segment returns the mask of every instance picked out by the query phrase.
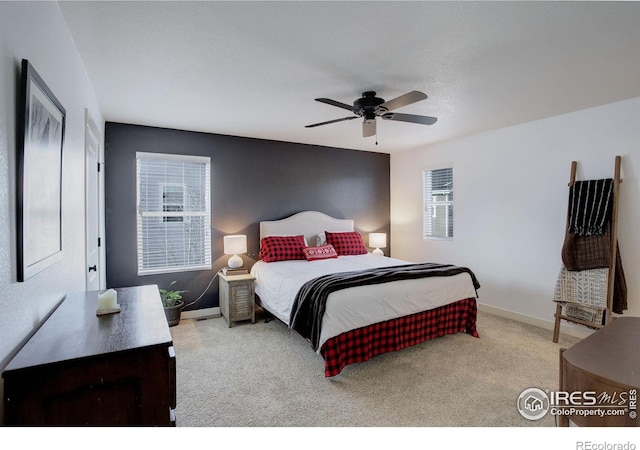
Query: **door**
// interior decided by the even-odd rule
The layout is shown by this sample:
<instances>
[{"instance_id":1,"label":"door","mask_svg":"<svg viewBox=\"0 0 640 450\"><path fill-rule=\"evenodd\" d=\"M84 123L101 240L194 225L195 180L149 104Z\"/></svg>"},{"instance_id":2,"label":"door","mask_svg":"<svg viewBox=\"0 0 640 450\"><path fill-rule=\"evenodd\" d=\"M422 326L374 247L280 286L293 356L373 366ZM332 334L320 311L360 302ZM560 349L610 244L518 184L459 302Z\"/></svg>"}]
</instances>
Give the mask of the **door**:
<instances>
[{"instance_id":1,"label":"door","mask_svg":"<svg viewBox=\"0 0 640 450\"><path fill-rule=\"evenodd\" d=\"M85 212L86 256L86 290L90 291L100 289L100 275L101 271L100 250L100 196L99 179L100 135L96 125L85 109Z\"/></svg>"}]
</instances>

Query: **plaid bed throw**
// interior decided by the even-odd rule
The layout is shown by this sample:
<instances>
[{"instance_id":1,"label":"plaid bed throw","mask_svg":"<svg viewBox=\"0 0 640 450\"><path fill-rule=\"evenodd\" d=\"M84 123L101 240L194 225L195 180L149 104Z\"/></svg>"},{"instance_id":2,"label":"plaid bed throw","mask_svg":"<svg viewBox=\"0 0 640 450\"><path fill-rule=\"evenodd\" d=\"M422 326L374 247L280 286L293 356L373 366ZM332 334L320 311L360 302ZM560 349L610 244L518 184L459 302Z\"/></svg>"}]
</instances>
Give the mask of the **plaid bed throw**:
<instances>
[{"instance_id":1,"label":"plaid bed throw","mask_svg":"<svg viewBox=\"0 0 640 450\"><path fill-rule=\"evenodd\" d=\"M364 285L379 284L394 281L439 276L451 276L468 272L472 279L475 289L479 289L480 285L474 273L469 269L465 267L432 263L421 263L371 269L362 271L344 272L322 276L309 281L303 285L297 294L293 304L290 320L290 327L309 340L314 350L318 351L322 320L325 310L327 298L332 292L342 289Z\"/></svg>"}]
</instances>

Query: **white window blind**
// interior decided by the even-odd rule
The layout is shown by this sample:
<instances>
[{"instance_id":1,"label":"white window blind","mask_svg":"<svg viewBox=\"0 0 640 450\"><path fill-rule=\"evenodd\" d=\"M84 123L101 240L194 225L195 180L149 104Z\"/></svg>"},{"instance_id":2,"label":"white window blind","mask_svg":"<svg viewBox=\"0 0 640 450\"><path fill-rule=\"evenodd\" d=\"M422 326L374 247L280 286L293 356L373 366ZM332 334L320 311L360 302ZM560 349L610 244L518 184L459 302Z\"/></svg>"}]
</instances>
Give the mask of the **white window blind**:
<instances>
[{"instance_id":1,"label":"white window blind","mask_svg":"<svg viewBox=\"0 0 640 450\"><path fill-rule=\"evenodd\" d=\"M423 238L440 238L449 239L453 238L453 167L447 167L423 171L424 181L424 197Z\"/></svg>"},{"instance_id":2,"label":"white window blind","mask_svg":"<svg viewBox=\"0 0 640 450\"><path fill-rule=\"evenodd\" d=\"M194 270L211 269L210 192L210 158L193 156L147 153L138 152L136 156L137 160L137 237L138 275Z\"/></svg>"}]
</instances>

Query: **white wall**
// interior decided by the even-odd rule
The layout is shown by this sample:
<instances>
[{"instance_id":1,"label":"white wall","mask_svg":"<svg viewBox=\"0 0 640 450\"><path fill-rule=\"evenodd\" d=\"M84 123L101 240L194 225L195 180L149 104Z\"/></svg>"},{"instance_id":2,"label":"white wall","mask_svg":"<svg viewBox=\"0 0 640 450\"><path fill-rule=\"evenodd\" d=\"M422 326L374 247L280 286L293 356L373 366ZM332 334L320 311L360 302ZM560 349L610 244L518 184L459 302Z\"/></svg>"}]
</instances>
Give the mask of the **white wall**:
<instances>
[{"instance_id":1,"label":"white wall","mask_svg":"<svg viewBox=\"0 0 640 450\"><path fill-rule=\"evenodd\" d=\"M100 128L104 129L104 120L98 109L94 92L56 2L0 2L0 369L4 368L18 347L68 292L85 290L84 197L84 116L86 107ZM66 109L66 128L63 152L63 260L22 283L16 282L16 231L15 208L16 121L20 84L20 65L23 58L28 59Z\"/></svg>"},{"instance_id":2,"label":"white wall","mask_svg":"<svg viewBox=\"0 0 640 450\"><path fill-rule=\"evenodd\" d=\"M619 219L619 240L629 293L627 315L640 316L640 281L637 276L640 266L640 210L638 176L640 164L640 98L629 100L437 144L423 149L403 152L391 155L391 211L393 256L415 261L436 261L468 266L476 273L481 284L478 302L498 312L547 327L552 325L555 305L552 301L555 284L561 265L560 253L564 236L571 160L578 161L577 179L613 178L615 155L622 155L622 178ZM440 162L452 162L454 170L454 239L450 241L422 240L422 168ZM563 325L563 330L573 332L576 327Z\"/></svg>"}]
</instances>

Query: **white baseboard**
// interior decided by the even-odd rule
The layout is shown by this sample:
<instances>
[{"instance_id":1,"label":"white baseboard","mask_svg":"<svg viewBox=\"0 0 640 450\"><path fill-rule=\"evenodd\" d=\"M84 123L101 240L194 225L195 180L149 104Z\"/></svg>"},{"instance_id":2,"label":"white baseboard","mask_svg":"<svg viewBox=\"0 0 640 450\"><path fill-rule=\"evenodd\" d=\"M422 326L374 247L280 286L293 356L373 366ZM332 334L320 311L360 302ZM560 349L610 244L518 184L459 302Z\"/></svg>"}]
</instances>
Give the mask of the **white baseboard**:
<instances>
[{"instance_id":1,"label":"white baseboard","mask_svg":"<svg viewBox=\"0 0 640 450\"><path fill-rule=\"evenodd\" d=\"M181 320L195 319L197 320L213 318L216 318L221 316L219 307L209 308L199 309L191 311L183 311L181 314Z\"/></svg>"},{"instance_id":2,"label":"white baseboard","mask_svg":"<svg viewBox=\"0 0 640 450\"><path fill-rule=\"evenodd\" d=\"M555 319L551 320L545 320L526 315L489 305L478 303L478 310L484 312L498 316L514 320L553 331L555 323ZM574 337L582 339L592 334L595 331L585 327L569 323L565 321L561 321L560 332L561 333Z\"/></svg>"}]
</instances>

